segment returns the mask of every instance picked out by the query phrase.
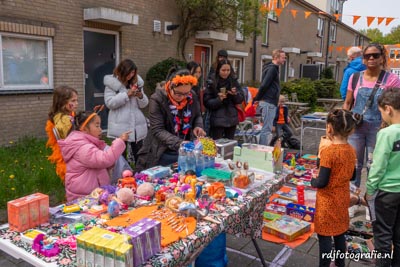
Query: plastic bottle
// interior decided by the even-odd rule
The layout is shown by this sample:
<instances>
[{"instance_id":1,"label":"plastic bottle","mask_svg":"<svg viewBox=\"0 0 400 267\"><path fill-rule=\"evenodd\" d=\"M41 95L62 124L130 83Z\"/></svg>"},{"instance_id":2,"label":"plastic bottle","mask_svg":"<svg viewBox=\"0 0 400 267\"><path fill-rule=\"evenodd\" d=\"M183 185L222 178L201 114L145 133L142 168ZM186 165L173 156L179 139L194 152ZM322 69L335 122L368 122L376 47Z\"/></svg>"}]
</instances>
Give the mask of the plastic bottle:
<instances>
[{"instance_id":1,"label":"plastic bottle","mask_svg":"<svg viewBox=\"0 0 400 267\"><path fill-rule=\"evenodd\" d=\"M193 151L188 151L186 154L186 158L187 170L191 170L195 172L196 170L196 158Z\"/></svg>"},{"instance_id":2,"label":"plastic bottle","mask_svg":"<svg viewBox=\"0 0 400 267\"><path fill-rule=\"evenodd\" d=\"M183 173L185 173L187 170L187 154L184 148L182 146L179 148L178 163L178 172Z\"/></svg>"},{"instance_id":3,"label":"plastic bottle","mask_svg":"<svg viewBox=\"0 0 400 267\"><path fill-rule=\"evenodd\" d=\"M296 188L297 190L297 203L301 205L304 205L305 204L304 193L304 185L302 181L299 181L297 184Z\"/></svg>"},{"instance_id":4,"label":"plastic bottle","mask_svg":"<svg viewBox=\"0 0 400 267\"><path fill-rule=\"evenodd\" d=\"M202 151L196 149L195 151L194 149L194 153L196 160L196 167L195 172L196 170L196 176L199 177L201 176L201 173L202 171L205 167L204 155L200 152Z\"/></svg>"}]
</instances>

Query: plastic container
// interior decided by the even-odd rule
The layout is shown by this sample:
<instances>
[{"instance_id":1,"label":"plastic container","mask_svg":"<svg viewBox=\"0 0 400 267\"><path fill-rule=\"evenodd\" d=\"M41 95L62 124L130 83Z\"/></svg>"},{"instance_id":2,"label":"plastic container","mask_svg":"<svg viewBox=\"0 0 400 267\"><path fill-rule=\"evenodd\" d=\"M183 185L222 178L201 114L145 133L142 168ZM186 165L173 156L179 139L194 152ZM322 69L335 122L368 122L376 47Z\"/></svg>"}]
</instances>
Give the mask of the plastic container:
<instances>
[{"instance_id":1,"label":"plastic container","mask_svg":"<svg viewBox=\"0 0 400 267\"><path fill-rule=\"evenodd\" d=\"M298 204L303 205L305 204L304 191L304 185L302 181L299 181L296 187L297 191L297 202Z\"/></svg>"}]
</instances>

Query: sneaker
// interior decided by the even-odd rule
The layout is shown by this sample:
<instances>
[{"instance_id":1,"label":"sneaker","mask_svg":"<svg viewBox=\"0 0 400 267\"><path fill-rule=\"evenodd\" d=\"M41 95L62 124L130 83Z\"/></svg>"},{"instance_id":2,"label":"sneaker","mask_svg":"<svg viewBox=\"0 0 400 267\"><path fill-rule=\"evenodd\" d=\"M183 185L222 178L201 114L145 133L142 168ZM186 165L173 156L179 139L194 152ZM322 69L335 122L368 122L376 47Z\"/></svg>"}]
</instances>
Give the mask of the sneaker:
<instances>
[{"instance_id":1,"label":"sneaker","mask_svg":"<svg viewBox=\"0 0 400 267\"><path fill-rule=\"evenodd\" d=\"M355 210L356 206L351 206L353 207L348 208L349 216L351 218L353 218L355 214Z\"/></svg>"}]
</instances>

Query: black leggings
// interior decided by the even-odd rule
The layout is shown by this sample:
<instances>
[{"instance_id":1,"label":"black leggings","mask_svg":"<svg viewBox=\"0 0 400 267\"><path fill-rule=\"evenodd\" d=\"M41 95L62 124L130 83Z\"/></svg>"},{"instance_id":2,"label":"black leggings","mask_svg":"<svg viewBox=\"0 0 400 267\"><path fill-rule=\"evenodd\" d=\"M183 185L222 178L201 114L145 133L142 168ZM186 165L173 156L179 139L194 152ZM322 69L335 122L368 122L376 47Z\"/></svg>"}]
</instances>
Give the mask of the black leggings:
<instances>
[{"instance_id":1,"label":"black leggings","mask_svg":"<svg viewBox=\"0 0 400 267\"><path fill-rule=\"evenodd\" d=\"M322 267L329 267L332 259L326 256L323 259L322 255L327 255L331 252L332 248L332 236L323 236L318 234L319 244L319 266ZM336 251L340 251L341 253L345 253L346 251L346 246L345 233L336 236L333 236L335 249ZM335 262L336 266L343 267L345 266L345 260L343 256L343 259L335 259Z\"/></svg>"},{"instance_id":2,"label":"black leggings","mask_svg":"<svg viewBox=\"0 0 400 267\"><path fill-rule=\"evenodd\" d=\"M236 126L233 126L229 127L211 127L210 132L211 137L215 140L223 138L230 139L234 139L236 128Z\"/></svg>"}]
</instances>

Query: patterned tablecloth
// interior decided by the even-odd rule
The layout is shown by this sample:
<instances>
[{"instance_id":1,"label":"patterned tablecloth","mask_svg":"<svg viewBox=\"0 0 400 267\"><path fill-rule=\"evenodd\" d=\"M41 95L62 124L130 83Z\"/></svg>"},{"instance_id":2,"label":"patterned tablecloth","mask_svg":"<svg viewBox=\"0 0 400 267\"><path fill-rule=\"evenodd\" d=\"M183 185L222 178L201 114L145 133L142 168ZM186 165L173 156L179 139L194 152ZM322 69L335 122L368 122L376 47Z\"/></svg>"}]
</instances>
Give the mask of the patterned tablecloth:
<instances>
[{"instance_id":1,"label":"patterned tablecloth","mask_svg":"<svg viewBox=\"0 0 400 267\"><path fill-rule=\"evenodd\" d=\"M220 225L202 220L197 223L197 227L194 233L162 249L162 251L154 256L142 266L183 266L191 262L199 255L203 248L209 244L216 236L223 232L241 237L247 237L260 238L262 229L263 213L268 197L278 190L283 185L285 178L284 174L270 180L256 187L245 194L242 201L233 206L226 206L225 210L217 213L213 213L209 216L216 217L223 222ZM0 238L8 240L14 245L26 251L48 263L55 263L60 266L76 266L76 253L67 245L61 245L61 251L58 256L47 258L39 254L31 249L30 245L22 241L20 233L5 228L0 230ZM54 234L64 238L68 236L64 233L55 229L53 224L44 224L37 228L38 229L47 232L52 230Z\"/></svg>"}]
</instances>

